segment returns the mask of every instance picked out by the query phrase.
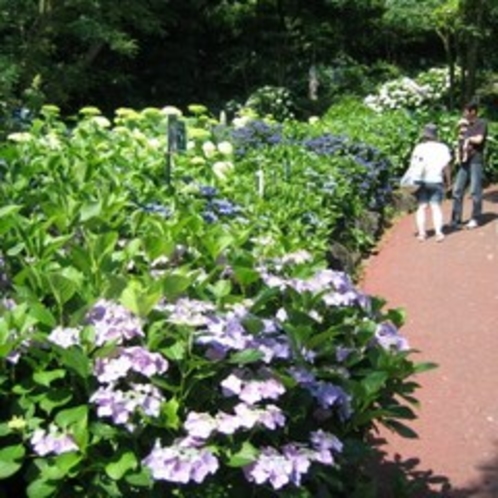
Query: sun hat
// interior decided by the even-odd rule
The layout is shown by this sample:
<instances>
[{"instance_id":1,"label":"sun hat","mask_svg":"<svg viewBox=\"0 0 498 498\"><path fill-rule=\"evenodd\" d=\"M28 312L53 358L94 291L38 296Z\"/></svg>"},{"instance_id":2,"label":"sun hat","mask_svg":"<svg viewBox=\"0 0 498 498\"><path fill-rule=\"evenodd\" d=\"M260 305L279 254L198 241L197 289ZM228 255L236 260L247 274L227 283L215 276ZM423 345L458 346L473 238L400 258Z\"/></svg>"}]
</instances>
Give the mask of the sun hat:
<instances>
[{"instance_id":1,"label":"sun hat","mask_svg":"<svg viewBox=\"0 0 498 498\"><path fill-rule=\"evenodd\" d=\"M438 134L437 125L433 124L434 123L430 123L426 125L425 125L422 132L422 138L431 140L435 140L438 138Z\"/></svg>"}]
</instances>

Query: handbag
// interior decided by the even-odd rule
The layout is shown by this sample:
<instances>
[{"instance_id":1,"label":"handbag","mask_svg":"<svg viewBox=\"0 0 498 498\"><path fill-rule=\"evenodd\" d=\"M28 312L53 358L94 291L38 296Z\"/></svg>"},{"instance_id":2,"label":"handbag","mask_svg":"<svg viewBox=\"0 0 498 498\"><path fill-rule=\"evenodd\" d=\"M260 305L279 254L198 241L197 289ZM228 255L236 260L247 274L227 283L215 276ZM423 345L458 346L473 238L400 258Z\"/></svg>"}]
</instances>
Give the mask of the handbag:
<instances>
[{"instance_id":1,"label":"handbag","mask_svg":"<svg viewBox=\"0 0 498 498\"><path fill-rule=\"evenodd\" d=\"M414 156L411 160L408 168L402 177L400 181L400 187L411 192L415 192L420 186L424 182L425 174L425 159L420 156Z\"/></svg>"}]
</instances>

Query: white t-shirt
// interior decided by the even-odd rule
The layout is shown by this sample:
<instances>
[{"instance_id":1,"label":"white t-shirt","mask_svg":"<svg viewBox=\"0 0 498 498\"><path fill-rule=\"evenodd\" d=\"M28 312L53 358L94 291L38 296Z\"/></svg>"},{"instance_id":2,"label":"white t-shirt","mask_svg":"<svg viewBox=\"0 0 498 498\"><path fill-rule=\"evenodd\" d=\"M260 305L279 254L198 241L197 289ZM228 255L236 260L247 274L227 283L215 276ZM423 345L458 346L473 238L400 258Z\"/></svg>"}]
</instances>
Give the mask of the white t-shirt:
<instances>
[{"instance_id":1,"label":"white t-shirt","mask_svg":"<svg viewBox=\"0 0 498 498\"><path fill-rule=\"evenodd\" d=\"M443 170L452 160L451 152L448 146L440 142L434 141L427 141L417 144L412 153L410 163L411 165L416 163L423 165L424 173L424 182L433 183L443 183Z\"/></svg>"}]
</instances>

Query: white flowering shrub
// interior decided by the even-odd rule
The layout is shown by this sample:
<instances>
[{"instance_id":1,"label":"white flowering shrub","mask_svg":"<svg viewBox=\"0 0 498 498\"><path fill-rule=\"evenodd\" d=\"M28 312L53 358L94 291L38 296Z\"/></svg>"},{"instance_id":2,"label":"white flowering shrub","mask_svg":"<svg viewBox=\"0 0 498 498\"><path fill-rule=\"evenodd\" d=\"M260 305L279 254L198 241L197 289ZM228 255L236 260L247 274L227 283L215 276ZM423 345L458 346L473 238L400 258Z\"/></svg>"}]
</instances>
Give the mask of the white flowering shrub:
<instances>
[{"instance_id":1,"label":"white flowering shrub","mask_svg":"<svg viewBox=\"0 0 498 498\"><path fill-rule=\"evenodd\" d=\"M256 116L262 118L269 117L280 122L294 118L294 103L290 91L284 87L263 86L252 93L245 103L244 107L255 112Z\"/></svg>"},{"instance_id":2,"label":"white flowering shrub","mask_svg":"<svg viewBox=\"0 0 498 498\"><path fill-rule=\"evenodd\" d=\"M448 70L445 68L431 68L430 70L420 73L413 79L405 76L386 82L381 86L376 94L368 95L364 100L365 104L372 109L378 112L397 109L417 109L423 107L429 107L437 104L441 104L447 95L450 85Z\"/></svg>"}]
</instances>

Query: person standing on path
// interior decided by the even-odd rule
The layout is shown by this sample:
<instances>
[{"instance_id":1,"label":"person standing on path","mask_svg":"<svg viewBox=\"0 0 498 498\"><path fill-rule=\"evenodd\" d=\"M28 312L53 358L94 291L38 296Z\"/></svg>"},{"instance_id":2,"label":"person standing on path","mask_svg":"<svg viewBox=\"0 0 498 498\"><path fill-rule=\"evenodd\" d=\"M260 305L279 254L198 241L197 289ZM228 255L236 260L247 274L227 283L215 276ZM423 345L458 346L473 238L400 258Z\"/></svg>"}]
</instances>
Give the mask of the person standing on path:
<instances>
[{"instance_id":1,"label":"person standing on path","mask_svg":"<svg viewBox=\"0 0 498 498\"><path fill-rule=\"evenodd\" d=\"M430 123L424 127L420 143L416 145L411 155L410 164L421 163L423 171L423 179L416 193L418 207L415 216L418 233L417 237L421 242L427 238L426 225L426 211L430 204L436 241L440 242L444 240L443 227L443 216L441 207L445 192L445 183L448 188L451 184L451 172L450 168L452 157L450 149L447 145L439 141L437 128L435 124Z\"/></svg>"},{"instance_id":2,"label":"person standing on path","mask_svg":"<svg viewBox=\"0 0 498 498\"><path fill-rule=\"evenodd\" d=\"M462 225L463 204L463 198L467 183L470 178L470 192L472 199L472 210L470 219L466 225L467 229L477 228L482 211L482 187L484 164L484 153L487 136L487 122L478 116L478 106L476 102L471 102L464 106L464 118L468 121L469 125L463 137L466 154L465 160L461 163L458 171L456 177L452 195L453 199L451 222L451 227L457 229Z\"/></svg>"}]
</instances>

